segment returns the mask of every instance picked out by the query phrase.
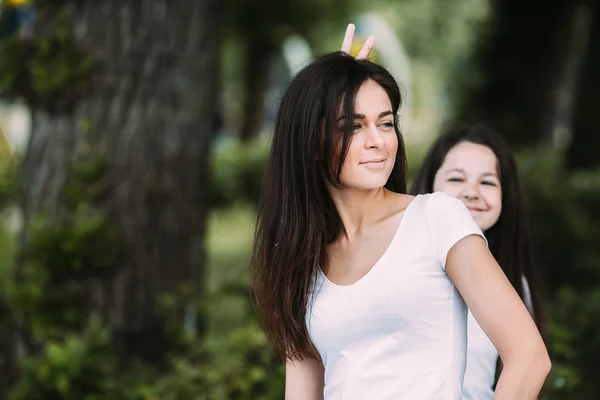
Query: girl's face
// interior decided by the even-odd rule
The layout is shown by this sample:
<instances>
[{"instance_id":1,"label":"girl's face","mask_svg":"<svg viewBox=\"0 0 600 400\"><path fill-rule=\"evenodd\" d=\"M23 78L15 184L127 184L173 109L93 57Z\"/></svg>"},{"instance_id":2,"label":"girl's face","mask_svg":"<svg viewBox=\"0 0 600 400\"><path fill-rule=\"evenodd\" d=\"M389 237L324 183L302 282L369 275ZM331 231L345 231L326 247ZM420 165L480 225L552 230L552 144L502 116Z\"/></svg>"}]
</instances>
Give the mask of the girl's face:
<instances>
[{"instance_id":1,"label":"girl's face","mask_svg":"<svg viewBox=\"0 0 600 400\"><path fill-rule=\"evenodd\" d=\"M458 144L447 153L443 163L434 178L433 190L447 193L463 201L481 230L485 232L496 224L501 214L502 208L502 191L498 169L498 163L495 154L486 146L465 141Z\"/></svg>"},{"instance_id":2,"label":"girl's face","mask_svg":"<svg viewBox=\"0 0 600 400\"><path fill-rule=\"evenodd\" d=\"M398 140L394 127L394 117L390 100L384 89L374 81L368 80L360 87L356 97L355 116L341 116L339 123L343 125L345 118L354 118L354 134L343 164L340 179L343 186L348 189L358 189L367 190L381 188L386 184L394 166L398 147Z\"/></svg>"}]
</instances>

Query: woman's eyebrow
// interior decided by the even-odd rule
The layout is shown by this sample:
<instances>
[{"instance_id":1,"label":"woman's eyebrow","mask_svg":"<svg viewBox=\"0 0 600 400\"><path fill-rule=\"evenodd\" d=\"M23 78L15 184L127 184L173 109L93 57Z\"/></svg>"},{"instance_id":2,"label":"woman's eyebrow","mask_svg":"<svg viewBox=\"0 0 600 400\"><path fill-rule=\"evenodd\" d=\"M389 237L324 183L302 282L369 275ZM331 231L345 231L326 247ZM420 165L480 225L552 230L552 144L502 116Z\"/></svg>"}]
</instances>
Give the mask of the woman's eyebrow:
<instances>
[{"instance_id":1,"label":"woman's eyebrow","mask_svg":"<svg viewBox=\"0 0 600 400\"><path fill-rule=\"evenodd\" d=\"M392 115L394 113L390 110L388 110L381 112L378 116L379 119L388 115ZM353 117L355 119L366 119L366 116L363 114L354 114ZM342 116L338 118L338 121L345 119L345 116Z\"/></svg>"}]
</instances>

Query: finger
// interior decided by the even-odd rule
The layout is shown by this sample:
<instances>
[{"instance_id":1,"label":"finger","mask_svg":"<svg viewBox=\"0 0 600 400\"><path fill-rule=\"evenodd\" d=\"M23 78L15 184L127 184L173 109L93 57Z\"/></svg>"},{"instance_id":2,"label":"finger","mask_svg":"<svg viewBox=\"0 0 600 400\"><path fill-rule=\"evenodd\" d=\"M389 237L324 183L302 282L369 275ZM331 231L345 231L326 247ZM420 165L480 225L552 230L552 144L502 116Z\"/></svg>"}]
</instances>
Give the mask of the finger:
<instances>
[{"instance_id":1,"label":"finger","mask_svg":"<svg viewBox=\"0 0 600 400\"><path fill-rule=\"evenodd\" d=\"M375 41L375 37L373 36L369 36L365 42L363 46L356 57L356 59L366 59L369 55L374 45Z\"/></svg>"},{"instance_id":2,"label":"finger","mask_svg":"<svg viewBox=\"0 0 600 400\"><path fill-rule=\"evenodd\" d=\"M355 30L355 25L351 23L347 25L347 27L342 45L341 51L350 54Z\"/></svg>"}]
</instances>

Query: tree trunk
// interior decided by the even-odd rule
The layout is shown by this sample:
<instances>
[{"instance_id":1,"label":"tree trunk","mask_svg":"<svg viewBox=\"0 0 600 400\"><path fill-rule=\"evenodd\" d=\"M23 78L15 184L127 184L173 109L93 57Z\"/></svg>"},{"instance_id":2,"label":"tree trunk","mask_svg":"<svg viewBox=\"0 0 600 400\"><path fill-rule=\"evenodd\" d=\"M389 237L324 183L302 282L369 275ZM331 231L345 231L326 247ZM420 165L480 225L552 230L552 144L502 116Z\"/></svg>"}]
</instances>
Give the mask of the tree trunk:
<instances>
[{"instance_id":1,"label":"tree trunk","mask_svg":"<svg viewBox=\"0 0 600 400\"><path fill-rule=\"evenodd\" d=\"M0 398L4 398L7 392L7 389L17 380L17 370L14 365L15 361L14 356L14 339L15 328L10 309L8 305L4 301L4 299L0 299L0 384Z\"/></svg>"},{"instance_id":2,"label":"tree trunk","mask_svg":"<svg viewBox=\"0 0 600 400\"><path fill-rule=\"evenodd\" d=\"M587 44L587 50L577 87L574 104L574 112L572 124L572 141L566 157L566 165L568 169L573 170L581 169L588 170L600 167L600 158L597 153L600 148L600 120L598 116L599 107L598 102L598 95L600 91L600 4L596 1L590 1L590 11L592 15L592 25Z\"/></svg>"},{"instance_id":3,"label":"tree trunk","mask_svg":"<svg viewBox=\"0 0 600 400\"><path fill-rule=\"evenodd\" d=\"M188 1L152 0L124 1L97 1L73 2L63 10L39 10L38 23L40 27L48 26L47 22L60 15L72 29L75 40L100 61L100 71L92 77L92 91L78 102L75 110L67 115L34 110L31 141L22 166L22 205L25 217L25 238L36 216L46 215L58 223L68 216L65 189L78 164L98 157L107 163L102 195L96 200L116 229L125 251L113 276L107 284L86 286L90 307L100 312L109 328L122 361L134 355L150 361L161 359L168 347L156 306L162 294L175 292L185 285L196 296L202 293L205 264L204 246L210 142L218 88L222 4L221 0L192 0Z\"/></svg>"},{"instance_id":4,"label":"tree trunk","mask_svg":"<svg viewBox=\"0 0 600 400\"><path fill-rule=\"evenodd\" d=\"M244 95L243 120L240 130L240 141L247 142L256 137L259 132L263 122L265 111L265 104L269 81L270 73L270 68L272 63L273 57L277 50L277 45L266 40L252 37L247 40L245 46L243 80L245 94Z\"/></svg>"},{"instance_id":5,"label":"tree trunk","mask_svg":"<svg viewBox=\"0 0 600 400\"><path fill-rule=\"evenodd\" d=\"M568 66L568 53L574 30L573 26L579 1L573 0L493 0L492 5L492 18L490 30L482 39L475 52L475 62L481 74L481 79L474 79L459 107L458 119L470 121L483 121L491 124L506 136L507 140L514 146L526 146L550 141L553 135L560 106L560 87Z\"/></svg>"}]
</instances>

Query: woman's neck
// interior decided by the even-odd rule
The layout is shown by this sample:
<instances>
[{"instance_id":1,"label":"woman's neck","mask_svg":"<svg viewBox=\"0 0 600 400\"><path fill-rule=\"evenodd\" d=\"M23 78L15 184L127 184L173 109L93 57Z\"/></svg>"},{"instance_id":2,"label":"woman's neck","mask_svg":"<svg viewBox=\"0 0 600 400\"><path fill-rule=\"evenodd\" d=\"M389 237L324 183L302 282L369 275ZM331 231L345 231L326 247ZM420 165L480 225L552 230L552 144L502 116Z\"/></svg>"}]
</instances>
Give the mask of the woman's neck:
<instances>
[{"instance_id":1,"label":"woman's neck","mask_svg":"<svg viewBox=\"0 0 600 400\"><path fill-rule=\"evenodd\" d=\"M392 193L384 188L370 190L342 189L335 189L330 191L331 196L341 220L342 224L342 230L340 234L346 241L351 242L366 227L385 217L387 213L387 203Z\"/></svg>"}]
</instances>

